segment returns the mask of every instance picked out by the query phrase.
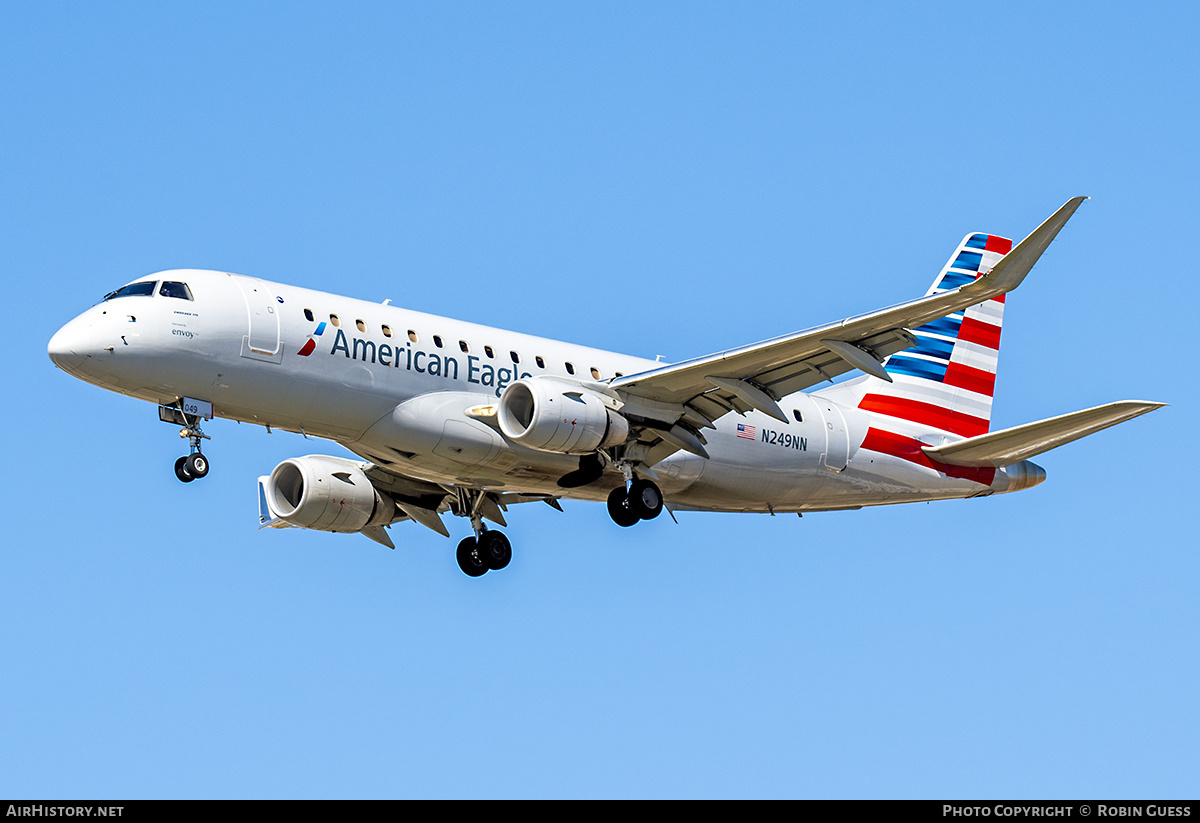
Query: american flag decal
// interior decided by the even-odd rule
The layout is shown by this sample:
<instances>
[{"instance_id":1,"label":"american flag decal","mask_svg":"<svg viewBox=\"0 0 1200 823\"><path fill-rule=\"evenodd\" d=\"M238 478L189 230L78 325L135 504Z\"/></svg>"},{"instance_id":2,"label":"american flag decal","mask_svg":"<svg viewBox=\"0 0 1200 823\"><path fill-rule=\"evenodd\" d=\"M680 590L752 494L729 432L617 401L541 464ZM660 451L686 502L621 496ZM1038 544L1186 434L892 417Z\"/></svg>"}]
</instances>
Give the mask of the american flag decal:
<instances>
[{"instance_id":1,"label":"american flag decal","mask_svg":"<svg viewBox=\"0 0 1200 823\"><path fill-rule=\"evenodd\" d=\"M757 427L739 423L736 431L737 437L746 439L755 440L756 438L756 428Z\"/></svg>"}]
</instances>

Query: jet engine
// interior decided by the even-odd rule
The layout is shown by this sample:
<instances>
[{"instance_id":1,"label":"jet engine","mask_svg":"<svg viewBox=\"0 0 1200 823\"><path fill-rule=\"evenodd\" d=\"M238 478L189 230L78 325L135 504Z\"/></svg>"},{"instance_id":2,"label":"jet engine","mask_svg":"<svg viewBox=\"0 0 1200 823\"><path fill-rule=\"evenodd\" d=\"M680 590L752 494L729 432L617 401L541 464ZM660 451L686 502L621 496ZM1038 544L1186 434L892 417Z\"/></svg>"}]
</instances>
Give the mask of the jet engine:
<instances>
[{"instance_id":1,"label":"jet engine","mask_svg":"<svg viewBox=\"0 0 1200 823\"><path fill-rule=\"evenodd\" d=\"M289 524L305 528L335 532L357 532L367 527L385 525L395 521L397 513L394 501L380 494L364 473L361 464L351 460L321 455L288 459L276 466L267 479L263 490L271 513Z\"/></svg>"},{"instance_id":2,"label":"jet engine","mask_svg":"<svg viewBox=\"0 0 1200 823\"><path fill-rule=\"evenodd\" d=\"M501 430L508 438L521 445L542 451L571 454L588 454L600 448L623 444L629 437L629 422L610 406L610 401L594 391L572 382L552 377L534 377L513 382L505 390L498 405L498 420Z\"/></svg>"}]
</instances>

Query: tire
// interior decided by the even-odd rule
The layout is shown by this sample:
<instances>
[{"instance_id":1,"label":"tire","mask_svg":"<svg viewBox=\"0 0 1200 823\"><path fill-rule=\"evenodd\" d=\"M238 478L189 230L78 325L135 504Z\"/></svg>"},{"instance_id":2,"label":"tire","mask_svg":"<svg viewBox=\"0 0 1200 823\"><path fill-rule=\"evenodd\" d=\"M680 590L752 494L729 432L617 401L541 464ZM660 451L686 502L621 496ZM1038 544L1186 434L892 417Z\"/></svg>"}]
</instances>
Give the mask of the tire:
<instances>
[{"instance_id":1,"label":"tire","mask_svg":"<svg viewBox=\"0 0 1200 823\"><path fill-rule=\"evenodd\" d=\"M640 516L633 508L625 489L619 486L612 491L608 497L607 504L609 513L614 522L623 527L629 527L641 520Z\"/></svg>"},{"instance_id":2,"label":"tire","mask_svg":"<svg viewBox=\"0 0 1200 823\"><path fill-rule=\"evenodd\" d=\"M207 475L209 468L209 463L206 457L199 453L194 453L185 458L185 465L188 472L194 478L201 478Z\"/></svg>"},{"instance_id":3,"label":"tire","mask_svg":"<svg viewBox=\"0 0 1200 823\"><path fill-rule=\"evenodd\" d=\"M195 477L189 473L186 464L189 457L185 456L179 458L175 463L174 468L176 476L181 482L188 483L193 481Z\"/></svg>"},{"instance_id":4,"label":"tire","mask_svg":"<svg viewBox=\"0 0 1200 823\"><path fill-rule=\"evenodd\" d=\"M479 539L480 543L479 554L484 562L490 570L499 570L504 568L510 563L512 556L512 550L510 542L502 532L496 531L486 531Z\"/></svg>"},{"instance_id":5,"label":"tire","mask_svg":"<svg viewBox=\"0 0 1200 823\"><path fill-rule=\"evenodd\" d=\"M651 481L638 479L631 484L629 493L631 510L637 513L640 519L647 520L656 518L662 512L664 501L660 489Z\"/></svg>"},{"instance_id":6,"label":"tire","mask_svg":"<svg viewBox=\"0 0 1200 823\"><path fill-rule=\"evenodd\" d=\"M456 558L461 570L470 577L477 577L483 575L488 571L488 567L476 550L476 539L472 537L467 537L459 543L456 553Z\"/></svg>"}]
</instances>

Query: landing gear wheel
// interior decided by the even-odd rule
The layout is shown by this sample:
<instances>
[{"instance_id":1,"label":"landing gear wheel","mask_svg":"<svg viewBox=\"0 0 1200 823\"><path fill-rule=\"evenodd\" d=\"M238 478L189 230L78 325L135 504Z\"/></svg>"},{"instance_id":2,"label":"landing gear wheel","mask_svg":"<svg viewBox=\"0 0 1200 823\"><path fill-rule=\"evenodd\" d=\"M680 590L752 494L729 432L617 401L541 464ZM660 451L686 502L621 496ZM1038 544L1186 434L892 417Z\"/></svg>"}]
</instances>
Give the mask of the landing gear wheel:
<instances>
[{"instance_id":1,"label":"landing gear wheel","mask_svg":"<svg viewBox=\"0 0 1200 823\"><path fill-rule=\"evenodd\" d=\"M648 520L656 518L661 512L663 507L663 496L657 485L650 481L639 479L632 483L629 490L629 509L637 514L640 519Z\"/></svg>"},{"instance_id":2,"label":"landing gear wheel","mask_svg":"<svg viewBox=\"0 0 1200 823\"><path fill-rule=\"evenodd\" d=\"M177 459L174 466L175 474L180 481L186 483L192 482L195 478L188 470L186 463L189 457L185 456Z\"/></svg>"},{"instance_id":3,"label":"landing gear wheel","mask_svg":"<svg viewBox=\"0 0 1200 823\"><path fill-rule=\"evenodd\" d=\"M632 526L640 520L641 516L633 507L629 496L624 487L619 486L610 493L607 500L607 505L610 516L619 526L626 527Z\"/></svg>"},{"instance_id":4,"label":"landing gear wheel","mask_svg":"<svg viewBox=\"0 0 1200 823\"><path fill-rule=\"evenodd\" d=\"M490 570L499 570L505 568L511 560L512 556L511 544L502 532L489 530L484 532L478 539L478 554Z\"/></svg>"},{"instance_id":5,"label":"landing gear wheel","mask_svg":"<svg viewBox=\"0 0 1200 823\"><path fill-rule=\"evenodd\" d=\"M189 455L184 459L187 472L194 478L202 478L209 472L209 464L206 458L201 454L197 452Z\"/></svg>"},{"instance_id":6,"label":"landing gear wheel","mask_svg":"<svg viewBox=\"0 0 1200 823\"><path fill-rule=\"evenodd\" d=\"M456 553L456 557L461 570L470 577L477 577L483 575L489 570L481 554L477 550L477 542L475 537L464 538L459 544Z\"/></svg>"}]
</instances>

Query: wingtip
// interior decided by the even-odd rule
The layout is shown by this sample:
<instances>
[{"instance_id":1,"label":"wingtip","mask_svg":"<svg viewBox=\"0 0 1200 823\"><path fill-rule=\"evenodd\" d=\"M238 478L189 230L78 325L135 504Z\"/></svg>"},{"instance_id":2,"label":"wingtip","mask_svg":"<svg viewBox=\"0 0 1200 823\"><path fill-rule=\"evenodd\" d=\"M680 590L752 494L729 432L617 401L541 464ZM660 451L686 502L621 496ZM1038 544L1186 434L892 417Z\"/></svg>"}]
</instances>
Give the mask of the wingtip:
<instances>
[{"instance_id":1,"label":"wingtip","mask_svg":"<svg viewBox=\"0 0 1200 823\"><path fill-rule=\"evenodd\" d=\"M962 288L975 288L987 295L1001 294L1013 290L1020 284L1082 203L1088 196L1077 196L1069 200L1019 243L990 271L972 284Z\"/></svg>"}]
</instances>

